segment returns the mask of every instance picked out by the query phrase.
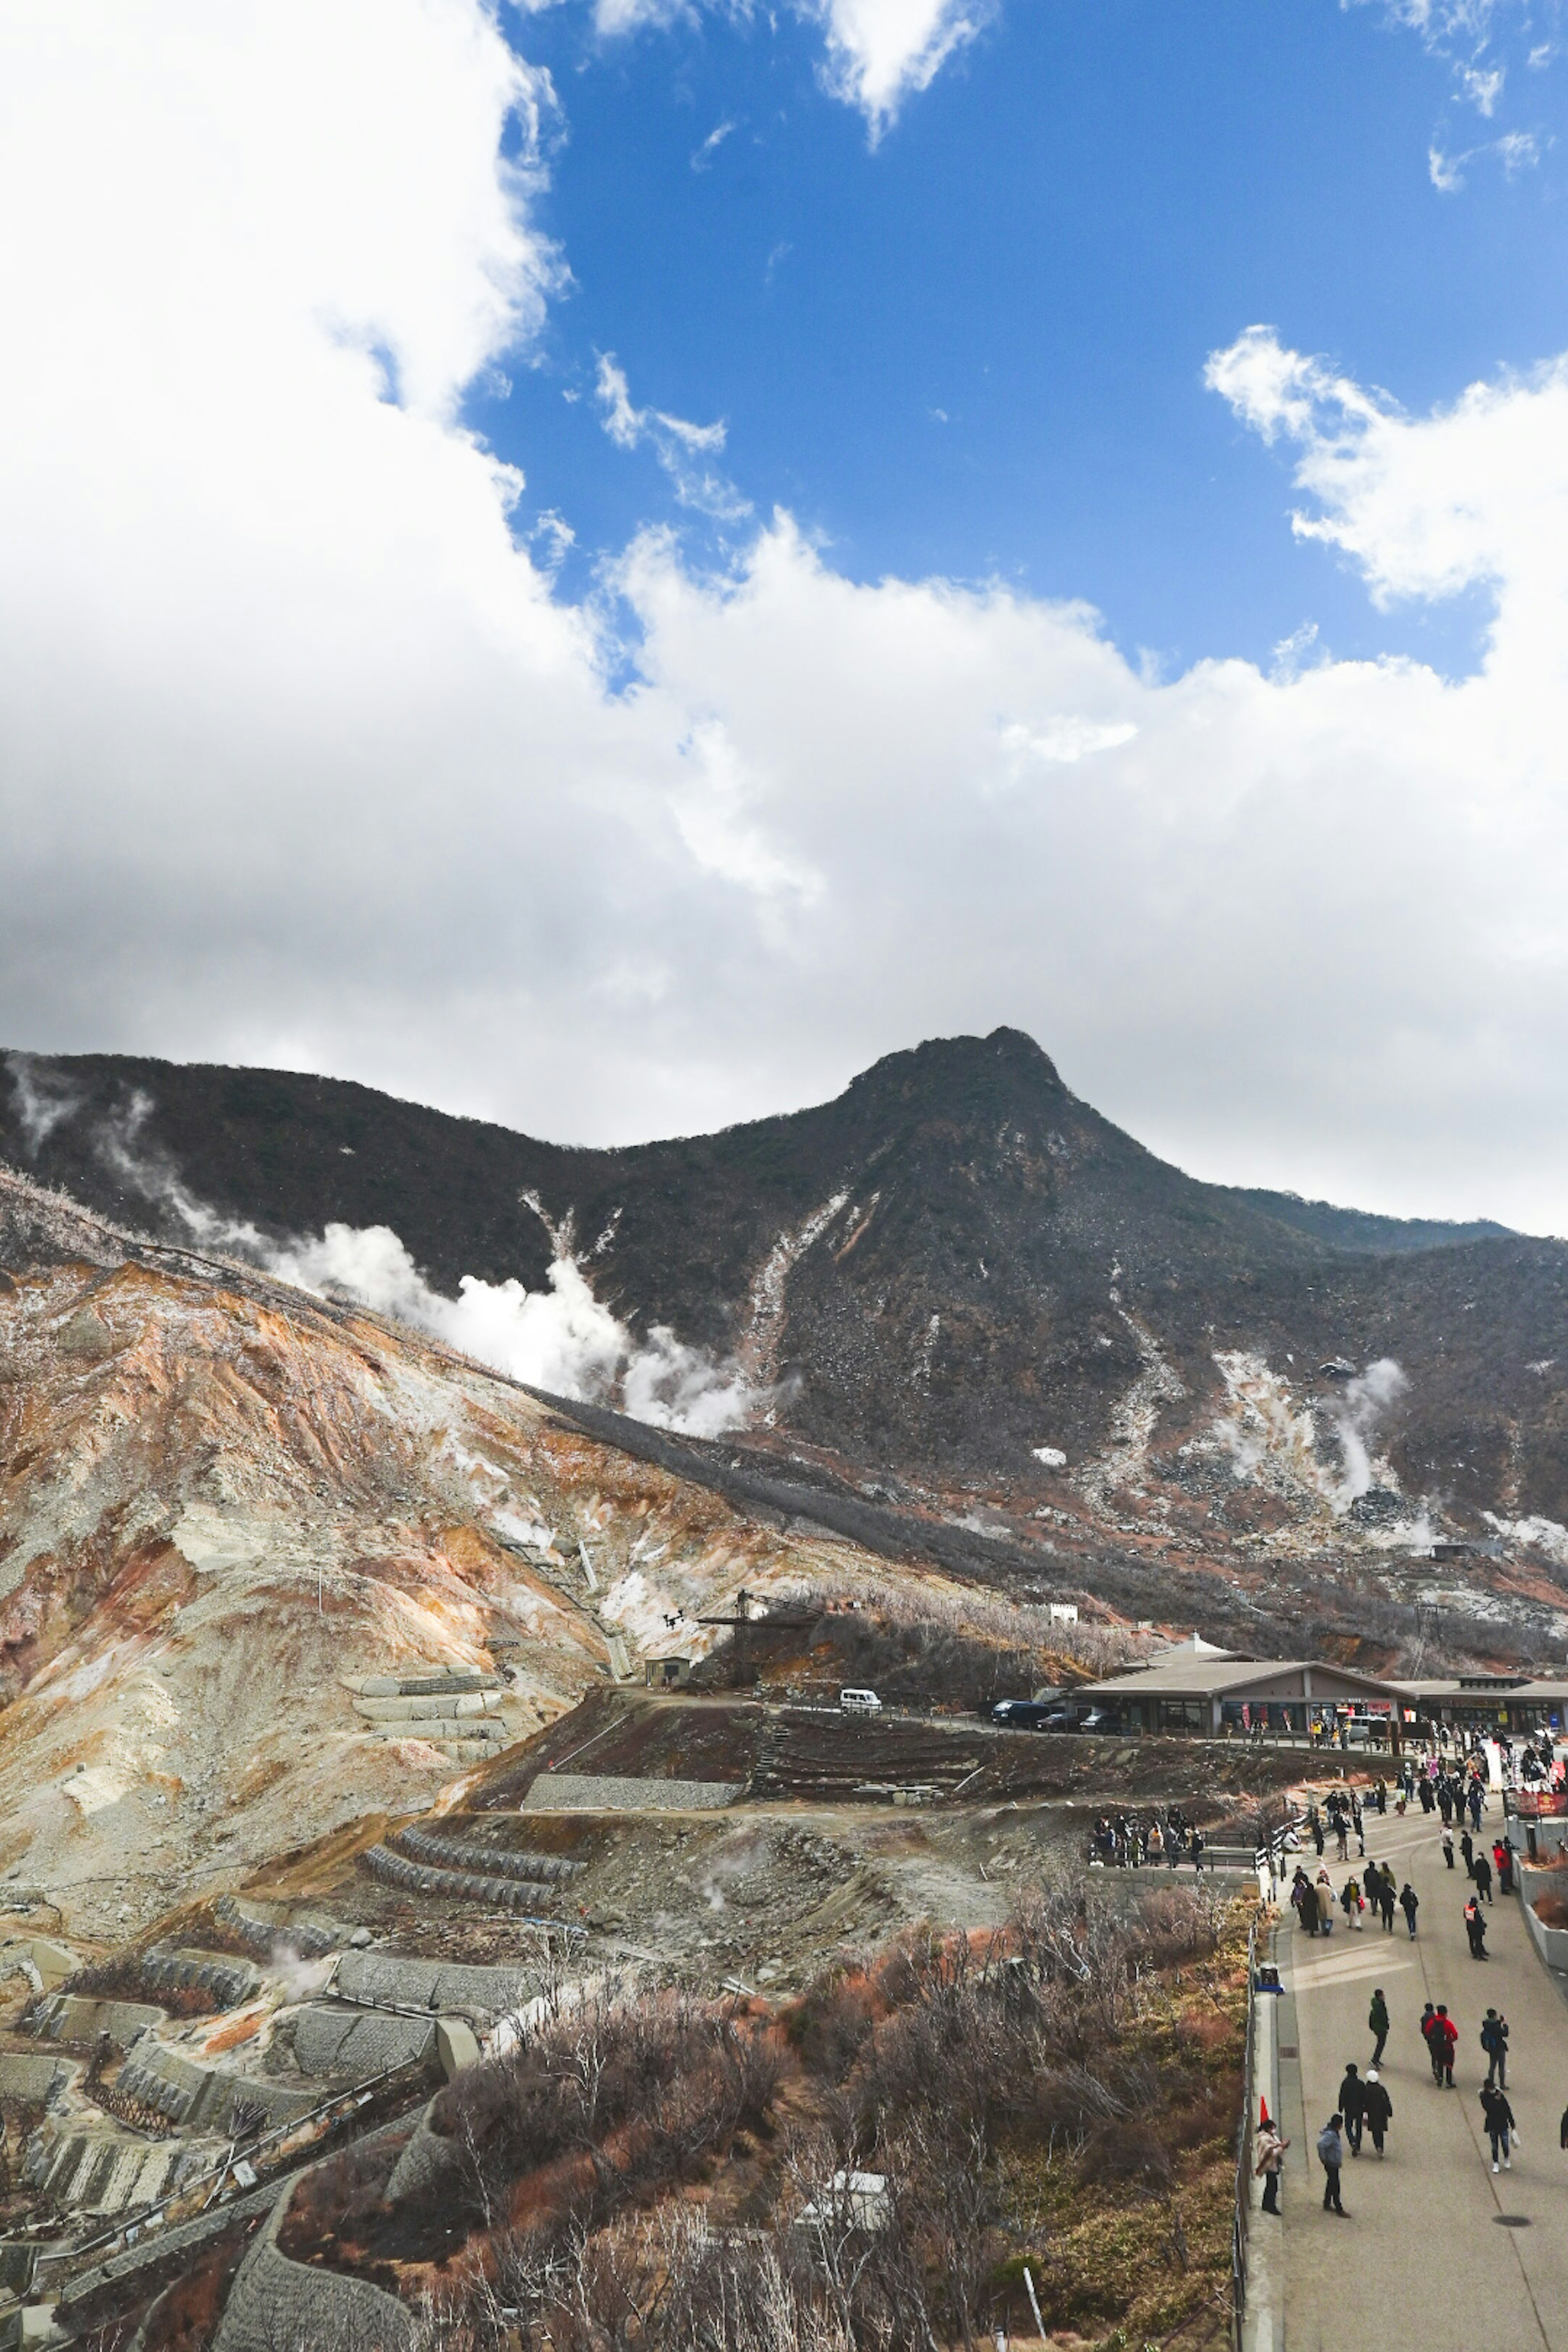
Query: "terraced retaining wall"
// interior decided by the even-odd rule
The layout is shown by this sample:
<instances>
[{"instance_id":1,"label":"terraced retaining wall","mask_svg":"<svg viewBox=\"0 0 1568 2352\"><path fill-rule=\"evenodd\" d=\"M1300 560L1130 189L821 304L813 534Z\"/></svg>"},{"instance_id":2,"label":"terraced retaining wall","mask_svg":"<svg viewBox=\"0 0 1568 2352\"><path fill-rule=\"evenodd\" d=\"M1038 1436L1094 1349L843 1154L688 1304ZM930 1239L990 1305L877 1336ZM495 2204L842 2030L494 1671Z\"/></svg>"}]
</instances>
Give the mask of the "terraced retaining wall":
<instances>
[{"instance_id":1,"label":"terraced retaining wall","mask_svg":"<svg viewBox=\"0 0 1568 2352\"><path fill-rule=\"evenodd\" d=\"M369 1874L383 1883L409 1891L474 1901L514 1912L531 1913L547 1890L513 1880L487 1877L468 1872L437 1867L412 1861L382 1844L367 1849L360 1858Z\"/></svg>"},{"instance_id":2,"label":"terraced retaining wall","mask_svg":"<svg viewBox=\"0 0 1568 2352\"><path fill-rule=\"evenodd\" d=\"M471 1871L486 1876L512 1878L538 1886L563 1882L582 1874L584 1863L563 1857L522 1852L472 1840L444 1837L411 1825L396 1833L391 1844L413 1859L439 1868Z\"/></svg>"},{"instance_id":3,"label":"terraced retaining wall","mask_svg":"<svg viewBox=\"0 0 1568 2352\"><path fill-rule=\"evenodd\" d=\"M321 2352L415 2352L415 2315L395 2298L366 2282L320 2267L296 2263L280 2252L275 2242L285 2215L290 2191L285 2190L268 2221L235 2275L214 2345L214 2352L280 2352L280 2347L321 2347Z\"/></svg>"},{"instance_id":4,"label":"terraced retaining wall","mask_svg":"<svg viewBox=\"0 0 1568 2352\"><path fill-rule=\"evenodd\" d=\"M481 2014L491 2021L507 2013L536 1989L528 1969L466 1966L379 1952L349 1951L340 1962L332 1989L342 1996L369 2006Z\"/></svg>"},{"instance_id":5,"label":"terraced retaining wall","mask_svg":"<svg viewBox=\"0 0 1568 2352\"><path fill-rule=\"evenodd\" d=\"M742 1783L602 1776L561 1772L541 1772L535 1777L523 1801L523 1811L704 1811L722 1809L735 1803L745 1792Z\"/></svg>"}]
</instances>

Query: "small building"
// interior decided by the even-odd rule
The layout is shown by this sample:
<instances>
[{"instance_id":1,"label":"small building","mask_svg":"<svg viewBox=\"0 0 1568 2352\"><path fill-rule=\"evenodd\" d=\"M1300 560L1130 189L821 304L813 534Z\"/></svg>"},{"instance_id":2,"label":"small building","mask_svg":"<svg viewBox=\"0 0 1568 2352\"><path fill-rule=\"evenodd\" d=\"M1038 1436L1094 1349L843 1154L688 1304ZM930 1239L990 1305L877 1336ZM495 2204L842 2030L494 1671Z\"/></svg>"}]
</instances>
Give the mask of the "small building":
<instances>
[{"instance_id":1,"label":"small building","mask_svg":"<svg viewBox=\"0 0 1568 2352\"><path fill-rule=\"evenodd\" d=\"M1568 1679L1501 1675L1475 1674L1444 1678L1403 1679L1391 1685L1397 1693L1405 1722L1424 1721L1477 1733L1499 1731L1513 1736L1548 1729L1560 1730L1568 1720Z\"/></svg>"},{"instance_id":2,"label":"small building","mask_svg":"<svg viewBox=\"0 0 1568 2352\"><path fill-rule=\"evenodd\" d=\"M645 1660L645 1682L648 1688L660 1689L679 1687L689 1682L694 1661L689 1655L668 1654L647 1656Z\"/></svg>"},{"instance_id":3,"label":"small building","mask_svg":"<svg viewBox=\"0 0 1568 2352\"><path fill-rule=\"evenodd\" d=\"M1226 1653L1194 1638L1142 1667L1074 1689L1074 1700L1103 1709L1116 1727L1130 1732L1184 1733L1205 1737L1261 1729L1304 1738L1315 1722L1359 1718L1398 1738L1398 1698L1394 1686L1384 1680L1321 1662L1248 1659Z\"/></svg>"}]
</instances>

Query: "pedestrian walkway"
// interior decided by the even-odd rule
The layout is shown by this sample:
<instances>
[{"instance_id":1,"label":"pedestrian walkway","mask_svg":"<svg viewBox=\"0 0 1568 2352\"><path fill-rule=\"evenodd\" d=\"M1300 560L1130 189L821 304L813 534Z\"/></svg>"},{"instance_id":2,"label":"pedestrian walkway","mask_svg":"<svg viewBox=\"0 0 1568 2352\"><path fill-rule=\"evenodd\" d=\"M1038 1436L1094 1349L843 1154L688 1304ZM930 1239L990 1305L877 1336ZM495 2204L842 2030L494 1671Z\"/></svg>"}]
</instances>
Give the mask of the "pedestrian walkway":
<instances>
[{"instance_id":1,"label":"pedestrian walkway","mask_svg":"<svg viewBox=\"0 0 1568 2352\"><path fill-rule=\"evenodd\" d=\"M1346 1931L1342 1912L1330 1940L1307 1937L1287 1909L1277 1948L1288 1994L1279 2004L1280 2126L1291 2141L1283 2180L1286 2352L1463 2352L1479 2341L1513 2352L1568 2352L1568 2154L1559 2148L1559 2121L1568 2102L1568 2004L1534 1952L1514 1896L1498 1896L1486 1914L1491 1958L1481 1964L1470 1958L1461 1914L1469 1888L1462 1865L1444 1869L1438 1817L1392 1812L1367 1815L1367 1859L1392 1864L1401 1887L1408 1877L1421 1900L1415 1944L1399 1912L1388 1935L1368 1909L1362 1931ZM1374 1987L1384 1990L1392 2029L1380 2075L1394 2102L1386 2158L1347 2156L1342 2185L1346 2221L1324 2212L1316 2137L1333 2110L1347 2060L1365 2074L1373 2043L1365 2021ZM1503 2011L1511 2030L1507 2091L1522 2135L1510 2170L1493 2178L1478 2093L1487 2068L1477 2037L1489 2003ZM1426 2001L1445 2002L1459 2032L1453 2091L1435 2085L1418 2025ZM1337 1892L1360 1859L1326 1864ZM1489 1846L1501 1822L1495 1796L1481 1824ZM1310 1846L1301 1858L1315 1877L1319 1861ZM1254 2215L1254 2231L1280 2226Z\"/></svg>"}]
</instances>

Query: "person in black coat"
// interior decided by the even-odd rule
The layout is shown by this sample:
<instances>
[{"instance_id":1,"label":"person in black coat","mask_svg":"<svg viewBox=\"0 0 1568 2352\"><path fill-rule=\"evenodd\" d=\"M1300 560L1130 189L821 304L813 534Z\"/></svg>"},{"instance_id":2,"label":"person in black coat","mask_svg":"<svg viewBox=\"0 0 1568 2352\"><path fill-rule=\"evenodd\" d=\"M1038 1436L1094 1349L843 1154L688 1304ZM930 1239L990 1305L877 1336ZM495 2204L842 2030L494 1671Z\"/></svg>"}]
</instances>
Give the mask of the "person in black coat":
<instances>
[{"instance_id":1,"label":"person in black coat","mask_svg":"<svg viewBox=\"0 0 1568 2352\"><path fill-rule=\"evenodd\" d=\"M1416 1936L1416 1916L1419 1906L1419 1899L1410 1883L1406 1882L1399 1895L1399 1902L1406 1918L1410 1940L1415 1940Z\"/></svg>"},{"instance_id":2,"label":"person in black coat","mask_svg":"<svg viewBox=\"0 0 1568 2352\"><path fill-rule=\"evenodd\" d=\"M1505 2093L1500 2087L1489 2083L1480 2089L1479 2095L1491 2149L1491 2168L1494 2174L1499 2171L1500 2149L1503 2168L1511 2168L1511 2136L1516 2127L1512 2110Z\"/></svg>"},{"instance_id":3,"label":"person in black coat","mask_svg":"<svg viewBox=\"0 0 1568 2352\"><path fill-rule=\"evenodd\" d=\"M1336 2103L1342 2118L1352 2158L1360 2158L1365 2087L1355 2063L1347 2063Z\"/></svg>"},{"instance_id":4,"label":"person in black coat","mask_svg":"<svg viewBox=\"0 0 1568 2352\"><path fill-rule=\"evenodd\" d=\"M1371 2068L1362 2084L1362 2115L1364 2127L1371 2137L1375 2152L1380 2158L1384 2155L1384 2133L1393 2115L1392 2100L1375 2068Z\"/></svg>"},{"instance_id":5,"label":"person in black coat","mask_svg":"<svg viewBox=\"0 0 1568 2352\"><path fill-rule=\"evenodd\" d=\"M1471 1874L1479 1895L1489 1904L1492 1900L1492 1871L1489 1860L1483 1848L1476 1853L1471 1870Z\"/></svg>"}]
</instances>

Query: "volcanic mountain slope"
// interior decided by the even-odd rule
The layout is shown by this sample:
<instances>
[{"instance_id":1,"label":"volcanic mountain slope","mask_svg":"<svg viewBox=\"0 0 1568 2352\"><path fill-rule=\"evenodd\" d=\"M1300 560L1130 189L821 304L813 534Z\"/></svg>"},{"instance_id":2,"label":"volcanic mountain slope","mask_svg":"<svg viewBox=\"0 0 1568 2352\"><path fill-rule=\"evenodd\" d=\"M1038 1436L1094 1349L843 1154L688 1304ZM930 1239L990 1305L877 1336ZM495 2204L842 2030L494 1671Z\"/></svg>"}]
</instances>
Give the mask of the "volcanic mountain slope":
<instances>
[{"instance_id":1,"label":"volcanic mountain slope","mask_svg":"<svg viewBox=\"0 0 1568 2352\"><path fill-rule=\"evenodd\" d=\"M572 1426L516 1388L379 1321L246 1271L139 1241L13 1177L0 1181L0 1903L41 1889L73 1932L97 1935L156 1916L178 1896L236 1884L246 1869L368 1812L416 1810L454 1781L450 1754L359 1700L343 1677L458 1669L495 1677L490 1732L513 1741L549 1723L616 1667L640 1679L639 1654L682 1623L681 1649L700 1655L715 1637L694 1620L749 1591L891 1590L887 1567L810 1529L790 1535Z\"/></svg>"},{"instance_id":2,"label":"volcanic mountain slope","mask_svg":"<svg viewBox=\"0 0 1568 2352\"><path fill-rule=\"evenodd\" d=\"M1488 1229L1415 1227L1197 1182L1163 1163L1069 1092L1043 1051L1017 1031L888 1056L827 1106L702 1138L610 1151L568 1150L321 1078L96 1057L14 1062L0 1150L106 1209L189 1234L174 1186L279 1240L338 1222L393 1227L433 1283L449 1294L464 1275L540 1286L561 1249L577 1254L601 1297L634 1328L670 1324L684 1340L740 1359L780 1431L866 1468L1011 1486L1047 1507L1077 1497L1126 1523L1155 1489L1174 1510L1323 1544L1373 1525L1487 1536L1521 1528L1568 1559L1568 1248Z\"/></svg>"}]
</instances>

